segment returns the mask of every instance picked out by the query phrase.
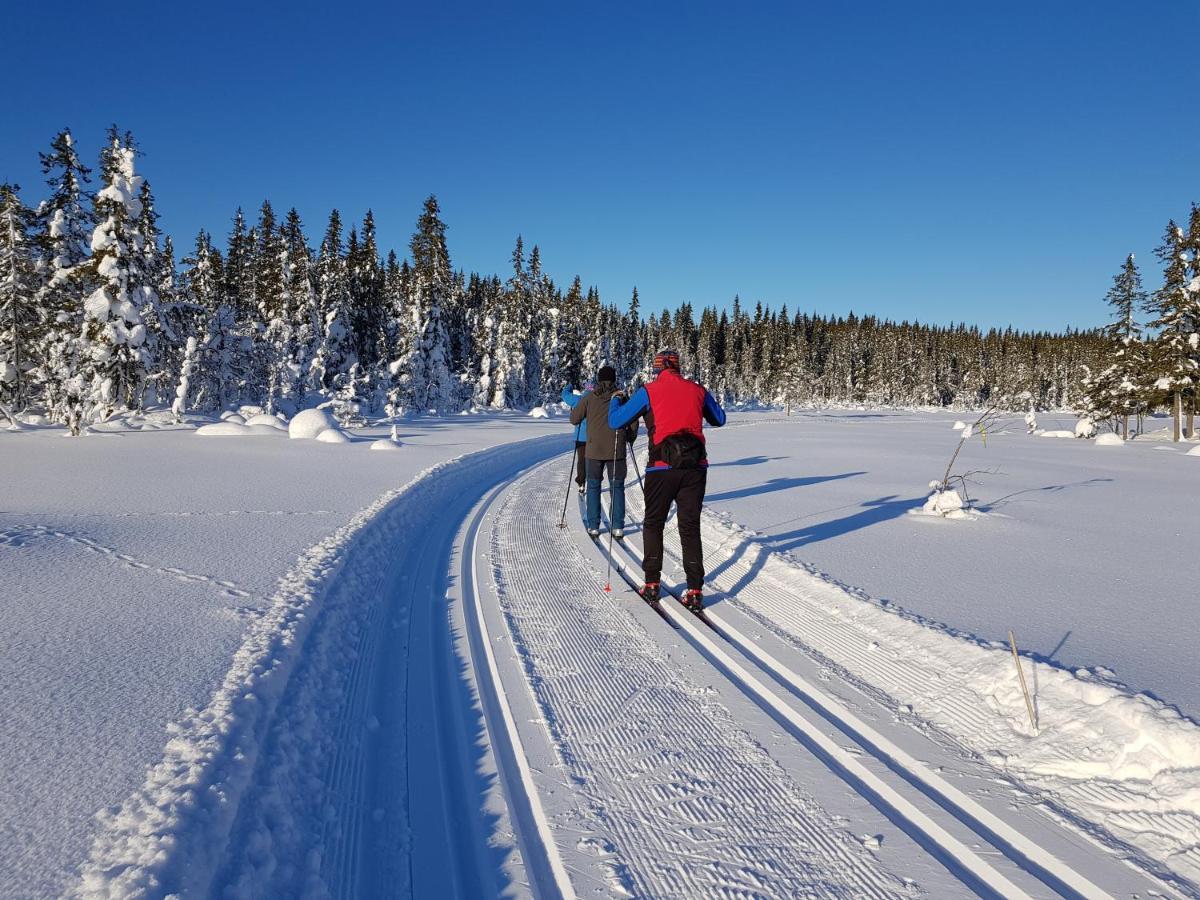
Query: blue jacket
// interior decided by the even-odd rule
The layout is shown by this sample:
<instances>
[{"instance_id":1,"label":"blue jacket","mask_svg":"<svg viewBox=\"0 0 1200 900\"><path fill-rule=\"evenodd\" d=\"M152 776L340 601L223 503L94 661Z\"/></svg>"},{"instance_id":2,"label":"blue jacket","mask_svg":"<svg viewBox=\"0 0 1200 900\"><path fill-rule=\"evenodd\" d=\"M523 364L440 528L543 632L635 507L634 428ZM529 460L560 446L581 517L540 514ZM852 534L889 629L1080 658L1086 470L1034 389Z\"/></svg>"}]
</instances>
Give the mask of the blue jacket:
<instances>
[{"instance_id":1,"label":"blue jacket","mask_svg":"<svg viewBox=\"0 0 1200 900\"><path fill-rule=\"evenodd\" d=\"M572 388L568 386L563 389L561 396L562 401L573 409L578 403L582 396L575 394ZM577 442L586 442L587 438L587 425L585 419L578 427Z\"/></svg>"}]
</instances>

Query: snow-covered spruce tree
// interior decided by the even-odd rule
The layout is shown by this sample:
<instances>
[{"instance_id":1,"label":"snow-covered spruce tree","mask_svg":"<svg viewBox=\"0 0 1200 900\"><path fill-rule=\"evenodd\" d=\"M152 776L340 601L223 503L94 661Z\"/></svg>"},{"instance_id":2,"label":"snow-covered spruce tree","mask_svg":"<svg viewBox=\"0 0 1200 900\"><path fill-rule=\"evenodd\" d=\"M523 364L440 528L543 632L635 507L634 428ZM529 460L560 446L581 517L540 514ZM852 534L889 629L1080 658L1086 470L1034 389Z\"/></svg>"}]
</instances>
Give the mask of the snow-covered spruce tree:
<instances>
[{"instance_id":1,"label":"snow-covered spruce tree","mask_svg":"<svg viewBox=\"0 0 1200 900\"><path fill-rule=\"evenodd\" d=\"M210 235L202 229L197 236L193 252L183 260L185 270L181 280L183 300L197 317L198 347L181 408L214 411L227 408L238 401L245 378L243 367L246 356L242 351L243 340L237 328L235 310L225 299L223 261L219 252L213 247Z\"/></svg>"},{"instance_id":2,"label":"snow-covered spruce tree","mask_svg":"<svg viewBox=\"0 0 1200 900\"><path fill-rule=\"evenodd\" d=\"M284 407L289 412L295 412L297 390L294 363L294 318L288 273L289 259L282 232L277 226L273 209L269 201L264 201L254 233L256 240L252 260L252 275L257 306L257 321L264 323L262 331L254 336L253 368L256 400L270 414Z\"/></svg>"},{"instance_id":3,"label":"snow-covered spruce tree","mask_svg":"<svg viewBox=\"0 0 1200 900\"><path fill-rule=\"evenodd\" d=\"M523 240L518 236L512 257L513 271L499 300L497 335L497 353L494 371L491 406L497 409L519 409L527 406L526 375L526 345L528 338L528 327L525 294L525 279Z\"/></svg>"},{"instance_id":4,"label":"snow-covered spruce tree","mask_svg":"<svg viewBox=\"0 0 1200 900\"><path fill-rule=\"evenodd\" d=\"M560 319L560 383L565 386L579 387L584 376L581 366L584 353L585 337L585 307L580 276L576 275L567 293L562 299ZM559 396L550 397L550 402L559 402Z\"/></svg>"},{"instance_id":5,"label":"snow-covered spruce tree","mask_svg":"<svg viewBox=\"0 0 1200 900\"><path fill-rule=\"evenodd\" d=\"M351 326L351 302L348 271L343 251L340 213L335 209L331 213L315 266L317 304L321 317L321 332L308 373L308 390L319 393L326 393L331 389L337 376L346 374L357 360L353 347L354 338Z\"/></svg>"},{"instance_id":6,"label":"snow-covered spruce tree","mask_svg":"<svg viewBox=\"0 0 1200 900\"><path fill-rule=\"evenodd\" d=\"M1165 264L1164 284L1155 294L1153 309L1156 318L1149 325L1158 331L1150 348L1150 372L1156 389L1170 399L1173 417L1173 440L1182 440L1182 402L1184 394L1195 389L1200 363L1196 360L1200 347L1200 277L1189 277L1190 260L1184 233L1173 221L1168 224L1163 243L1155 252Z\"/></svg>"},{"instance_id":7,"label":"snow-covered spruce tree","mask_svg":"<svg viewBox=\"0 0 1200 900\"><path fill-rule=\"evenodd\" d=\"M275 340L277 349L282 350L283 344L278 338L286 337L287 353L278 359L277 377L280 399L303 409L307 382L305 376L315 355L323 330L318 310L318 301L313 282L311 253L304 235L302 222L296 208L291 208L280 231L281 251L284 256L281 314L287 324L273 330L268 325L268 334Z\"/></svg>"},{"instance_id":8,"label":"snow-covered spruce tree","mask_svg":"<svg viewBox=\"0 0 1200 900\"><path fill-rule=\"evenodd\" d=\"M49 153L38 154L51 194L38 208L38 242L41 260L37 306L44 323L37 350L38 367L36 375L41 386L41 402L50 421L66 425L77 433L82 412L83 388L80 372L80 353L84 299L90 291L81 269L88 258L93 221L86 191L90 170L80 161L70 130L63 129L52 141Z\"/></svg>"},{"instance_id":9,"label":"snow-covered spruce tree","mask_svg":"<svg viewBox=\"0 0 1200 900\"><path fill-rule=\"evenodd\" d=\"M445 228L436 199L432 194L426 201L410 245L412 264L410 283L411 344L404 355L393 363L399 382L401 402L407 409L444 411L450 409L454 398L454 385L448 365L448 340L442 319L442 309L456 301L452 294L456 287L445 240Z\"/></svg>"},{"instance_id":10,"label":"snow-covered spruce tree","mask_svg":"<svg viewBox=\"0 0 1200 900\"><path fill-rule=\"evenodd\" d=\"M470 404L472 408L485 409L492 404L496 368L500 352L499 339L499 321L501 313L503 287L496 277L485 279L473 276L467 294L472 296L471 305L474 311L472 320L473 334L471 344L473 355L472 363L468 371L468 383L473 389Z\"/></svg>"},{"instance_id":11,"label":"snow-covered spruce tree","mask_svg":"<svg viewBox=\"0 0 1200 900\"><path fill-rule=\"evenodd\" d=\"M143 281L142 302L142 316L146 329L145 349L148 367L146 383L147 399L153 404L172 397L182 360L186 335L177 333L171 310L174 299L174 256L165 256L160 244L161 235L152 192L148 181L142 180L139 191L140 212L135 223L141 275Z\"/></svg>"},{"instance_id":12,"label":"snow-covered spruce tree","mask_svg":"<svg viewBox=\"0 0 1200 900\"><path fill-rule=\"evenodd\" d=\"M34 368L36 358L34 354L41 323L35 303L37 290L34 249L31 234L34 222L33 212L20 201L18 185L0 183L0 402L17 410L24 409L30 399L30 373Z\"/></svg>"},{"instance_id":13,"label":"snow-covered spruce tree","mask_svg":"<svg viewBox=\"0 0 1200 900\"><path fill-rule=\"evenodd\" d=\"M154 272L146 270L141 237L136 228L142 212L141 177L135 174L135 148L128 134L123 137L113 128L101 157L101 189L95 196L94 216L97 223L91 238L91 256L85 268L88 276L96 286L85 302L85 376L90 374L85 418L106 418L119 408L140 408L149 359L145 348L147 333L142 314L155 292Z\"/></svg>"},{"instance_id":14,"label":"snow-covered spruce tree","mask_svg":"<svg viewBox=\"0 0 1200 900\"><path fill-rule=\"evenodd\" d=\"M1095 421L1116 420L1121 422L1121 435L1128 440L1130 436L1129 418L1139 413L1143 406L1146 389L1144 382L1148 359L1140 328L1135 317L1147 300L1133 255L1129 254L1105 298L1114 312L1114 319L1103 331L1109 345L1104 367L1088 378L1085 387L1086 404L1083 413Z\"/></svg>"}]
</instances>

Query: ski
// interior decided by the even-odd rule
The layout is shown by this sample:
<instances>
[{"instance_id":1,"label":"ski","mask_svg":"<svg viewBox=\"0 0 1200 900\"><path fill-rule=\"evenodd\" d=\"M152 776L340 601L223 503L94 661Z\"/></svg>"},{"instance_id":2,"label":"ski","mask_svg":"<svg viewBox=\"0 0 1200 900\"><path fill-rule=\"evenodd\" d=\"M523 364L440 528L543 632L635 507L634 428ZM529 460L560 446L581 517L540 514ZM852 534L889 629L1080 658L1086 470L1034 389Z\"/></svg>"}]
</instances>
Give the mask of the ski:
<instances>
[{"instance_id":1,"label":"ski","mask_svg":"<svg viewBox=\"0 0 1200 900\"><path fill-rule=\"evenodd\" d=\"M675 630L680 630L680 626L673 620L662 606L661 600L650 600L642 597L643 602L652 609L666 622Z\"/></svg>"}]
</instances>

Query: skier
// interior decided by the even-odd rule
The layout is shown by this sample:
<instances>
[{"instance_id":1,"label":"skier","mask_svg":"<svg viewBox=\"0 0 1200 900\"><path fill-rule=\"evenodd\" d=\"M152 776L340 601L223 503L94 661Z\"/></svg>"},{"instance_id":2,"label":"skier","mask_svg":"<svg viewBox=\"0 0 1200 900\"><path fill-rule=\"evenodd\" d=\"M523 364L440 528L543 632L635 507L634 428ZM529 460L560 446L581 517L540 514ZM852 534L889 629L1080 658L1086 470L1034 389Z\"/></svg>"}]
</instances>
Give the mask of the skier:
<instances>
[{"instance_id":1,"label":"skier","mask_svg":"<svg viewBox=\"0 0 1200 900\"><path fill-rule=\"evenodd\" d=\"M626 403L622 394L611 398L607 424L618 429L644 416L650 443L644 486L645 516L643 527L645 585L641 593L647 601L658 601L663 553L663 530L672 502L676 503L687 588L683 604L697 613L703 609L704 564L699 517L705 493L708 463L703 432L704 421L716 428L725 425L726 414L706 388L681 376L678 351L663 349L654 358L655 380L638 390Z\"/></svg>"},{"instance_id":2,"label":"skier","mask_svg":"<svg viewBox=\"0 0 1200 900\"><path fill-rule=\"evenodd\" d=\"M575 445L576 465L576 476L575 480L578 490L581 495L585 492L586 467L586 460L585 451L587 439L587 423L586 419L576 425L576 441ZM562 401L573 410L582 397L568 386L563 389L561 396ZM593 383L586 383L583 390L585 393L594 389Z\"/></svg>"},{"instance_id":3,"label":"skier","mask_svg":"<svg viewBox=\"0 0 1200 900\"><path fill-rule=\"evenodd\" d=\"M624 538L624 480L626 476L626 441L633 442L638 434L638 425L625 426L615 431L609 424L609 403L616 391L616 372L611 366L605 365L598 371L595 387L578 398L571 411L570 422L576 425L586 422L586 525L588 534L594 538L599 536L601 479L606 472L612 493L612 507L610 511L610 526L614 539Z\"/></svg>"}]
</instances>

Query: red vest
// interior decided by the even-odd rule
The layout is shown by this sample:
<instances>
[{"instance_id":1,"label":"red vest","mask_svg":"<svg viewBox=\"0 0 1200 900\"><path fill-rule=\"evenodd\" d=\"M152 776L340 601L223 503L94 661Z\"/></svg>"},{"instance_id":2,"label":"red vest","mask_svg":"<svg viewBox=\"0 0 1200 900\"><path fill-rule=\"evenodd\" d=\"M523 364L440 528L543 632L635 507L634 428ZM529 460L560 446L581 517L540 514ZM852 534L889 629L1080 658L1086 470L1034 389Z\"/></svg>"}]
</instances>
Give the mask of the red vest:
<instances>
[{"instance_id":1,"label":"red vest","mask_svg":"<svg viewBox=\"0 0 1200 900\"><path fill-rule=\"evenodd\" d=\"M653 429L650 435L652 444L657 445L668 436L682 432L687 432L704 441L703 428L703 410L706 391L702 386L685 379L677 372L671 369L664 369L646 388L650 401L653 424Z\"/></svg>"}]
</instances>

